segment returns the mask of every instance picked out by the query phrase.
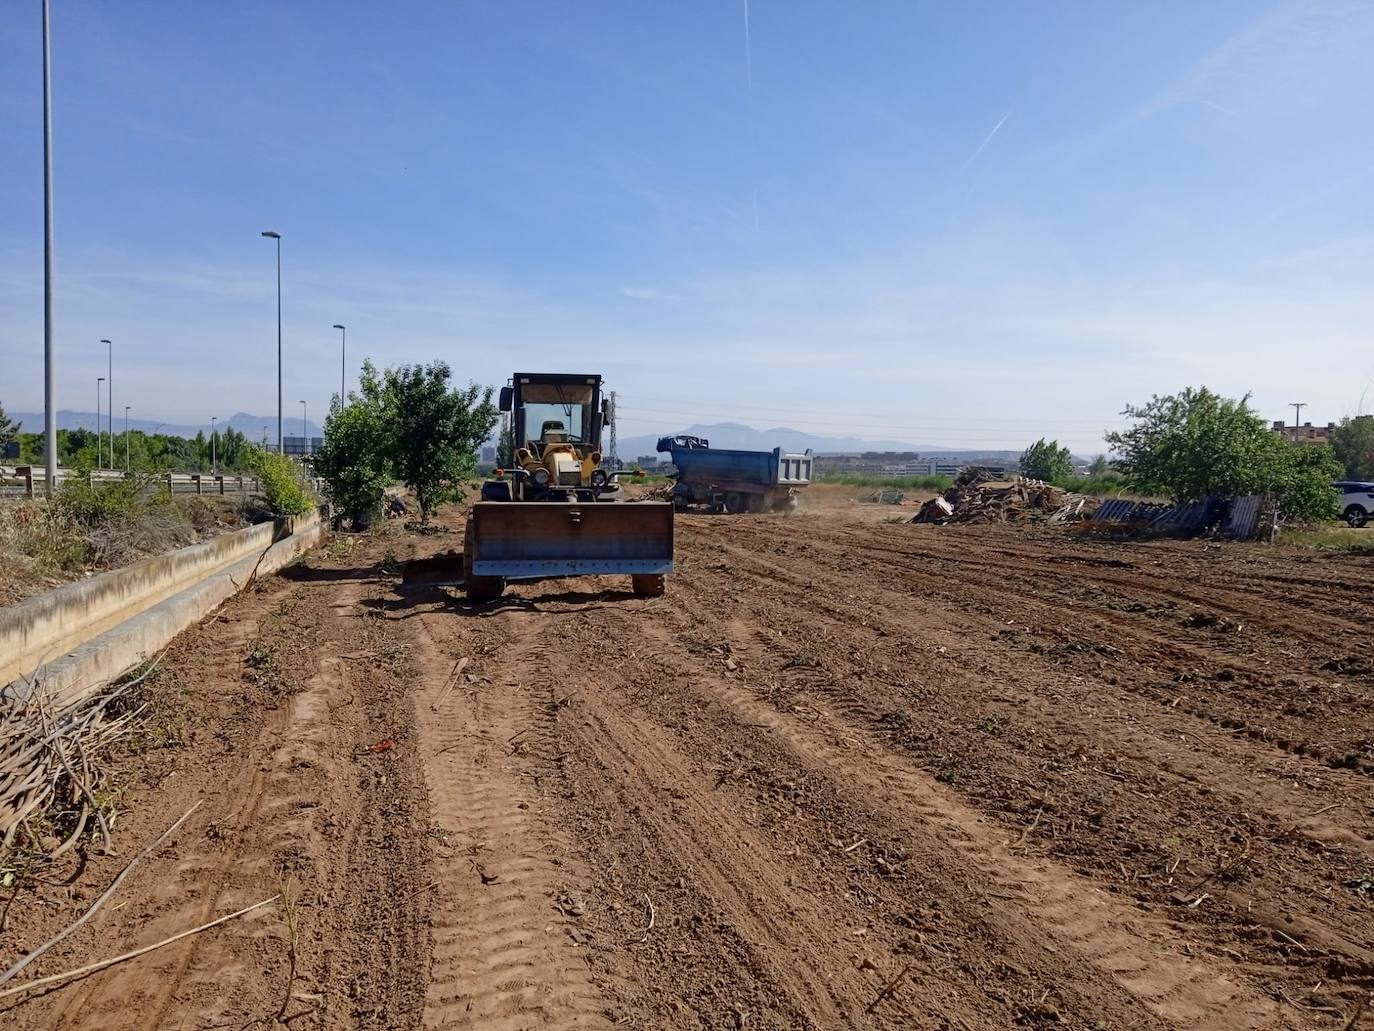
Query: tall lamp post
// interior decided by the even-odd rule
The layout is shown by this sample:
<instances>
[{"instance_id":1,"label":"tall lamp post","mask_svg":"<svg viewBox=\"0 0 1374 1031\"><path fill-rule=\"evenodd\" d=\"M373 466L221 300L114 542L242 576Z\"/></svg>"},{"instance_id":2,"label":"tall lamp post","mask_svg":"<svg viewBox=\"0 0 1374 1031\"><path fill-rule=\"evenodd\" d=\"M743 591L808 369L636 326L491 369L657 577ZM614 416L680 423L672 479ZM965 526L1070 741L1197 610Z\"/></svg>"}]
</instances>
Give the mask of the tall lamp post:
<instances>
[{"instance_id":1,"label":"tall lamp post","mask_svg":"<svg viewBox=\"0 0 1374 1031\"><path fill-rule=\"evenodd\" d=\"M333 328L337 329L341 331L341 379L340 402L341 411L346 402L345 383L346 385L346 326L339 324L334 324Z\"/></svg>"},{"instance_id":2,"label":"tall lamp post","mask_svg":"<svg viewBox=\"0 0 1374 1031\"><path fill-rule=\"evenodd\" d=\"M45 477L49 496L57 490L57 452L58 448L55 370L54 316L53 293L54 282L53 169L52 158L50 32L49 0L43 0L42 8L43 78L44 234L44 267L45 415L44 419L45 455Z\"/></svg>"},{"instance_id":3,"label":"tall lamp post","mask_svg":"<svg viewBox=\"0 0 1374 1031\"><path fill-rule=\"evenodd\" d=\"M307 426L307 408L305 399L298 402L302 405L302 442L303 454L309 452L309 440Z\"/></svg>"},{"instance_id":4,"label":"tall lamp post","mask_svg":"<svg viewBox=\"0 0 1374 1031\"><path fill-rule=\"evenodd\" d=\"M96 421L97 435L97 460L96 467L99 471L103 461L103 429L101 421L101 406L102 388L101 384L105 383L105 377L97 377L97 417Z\"/></svg>"},{"instance_id":5,"label":"tall lamp post","mask_svg":"<svg viewBox=\"0 0 1374 1031\"><path fill-rule=\"evenodd\" d=\"M109 404L108 422L109 430L109 466L112 471L115 467L113 429L113 388L112 365L112 342L108 339L103 339L99 342L107 344L108 376L107 397Z\"/></svg>"},{"instance_id":6,"label":"tall lamp post","mask_svg":"<svg viewBox=\"0 0 1374 1031\"><path fill-rule=\"evenodd\" d=\"M126 457L126 476L131 472L130 456L129 427L128 425L131 406L127 405L124 408L124 429Z\"/></svg>"},{"instance_id":7,"label":"tall lamp post","mask_svg":"<svg viewBox=\"0 0 1374 1031\"><path fill-rule=\"evenodd\" d=\"M217 475L217 451L216 447L217 435L216 425L217 417L212 416L212 434L210 439L212 455L212 476Z\"/></svg>"},{"instance_id":8,"label":"tall lamp post","mask_svg":"<svg viewBox=\"0 0 1374 1031\"><path fill-rule=\"evenodd\" d=\"M277 353L278 375L278 453L283 453L283 403L282 380L282 327L281 304L281 234L271 230L261 232L262 236L276 241L277 276Z\"/></svg>"}]
</instances>

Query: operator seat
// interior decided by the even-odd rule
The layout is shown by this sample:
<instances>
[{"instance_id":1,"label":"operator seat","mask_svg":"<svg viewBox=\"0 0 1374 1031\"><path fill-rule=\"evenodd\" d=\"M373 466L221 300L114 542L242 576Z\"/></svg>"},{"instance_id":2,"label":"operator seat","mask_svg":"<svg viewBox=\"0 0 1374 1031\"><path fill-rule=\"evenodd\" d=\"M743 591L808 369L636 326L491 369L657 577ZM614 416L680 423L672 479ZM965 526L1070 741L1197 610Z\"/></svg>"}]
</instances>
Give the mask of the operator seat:
<instances>
[{"instance_id":1,"label":"operator seat","mask_svg":"<svg viewBox=\"0 0 1374 1031\"><path fill-rule=\"evenodd\" d=\"M544 422L542 426L541 438L542 444L563 443L568 443L568 435L564 423L557 420L549 420Z\"/></svg>"}]
</instances>

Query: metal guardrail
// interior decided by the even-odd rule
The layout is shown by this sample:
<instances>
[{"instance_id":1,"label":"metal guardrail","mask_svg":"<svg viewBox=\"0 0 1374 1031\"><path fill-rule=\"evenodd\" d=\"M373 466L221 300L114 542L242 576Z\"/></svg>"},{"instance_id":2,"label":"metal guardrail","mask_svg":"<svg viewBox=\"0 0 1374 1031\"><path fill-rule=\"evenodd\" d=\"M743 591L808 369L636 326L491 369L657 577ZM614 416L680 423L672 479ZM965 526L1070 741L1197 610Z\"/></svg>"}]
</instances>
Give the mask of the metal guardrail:
<instances>
[{"instance_id":1,"label":"metal guardrail","mask_svg":"<svg viewBox=\"0 0 1374 1031\"><path fill-rule=\"evenodd\" d=\"M159 474L145 474L144 482L150 485L165 486L174 494L253 495L261 492L261 480L255 476L163 473ZM21 467L18 475L0 477L0 499L16 500L42 496L44 492L44 476L42 470L31 470ZM58 476L59 482L74 476L85 478L93 486L124 481L125 473L107 470L82 473L60 470Z\"/></svg>"}]
</instances>

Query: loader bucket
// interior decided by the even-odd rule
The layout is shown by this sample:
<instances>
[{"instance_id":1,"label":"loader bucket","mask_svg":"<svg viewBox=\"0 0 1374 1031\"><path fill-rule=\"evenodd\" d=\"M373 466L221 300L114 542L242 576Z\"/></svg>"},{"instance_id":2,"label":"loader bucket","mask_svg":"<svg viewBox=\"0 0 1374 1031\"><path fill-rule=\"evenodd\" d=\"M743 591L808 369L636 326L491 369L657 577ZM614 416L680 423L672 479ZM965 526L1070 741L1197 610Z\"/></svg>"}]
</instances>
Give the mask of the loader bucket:
<instances>
[{"instance_id":1,"label":"loader bucket","mask_svg":"<svg viewBox=\"0 0 1374 1031\"><path fill-rule=\"evenodd\" d=\"M673 506L662 502L534 502L528 503L480 502L473 505L471 572L475 575L513 579L602 574L662 574L671 571L673 554Z\"/></svg>"}]
</instances>

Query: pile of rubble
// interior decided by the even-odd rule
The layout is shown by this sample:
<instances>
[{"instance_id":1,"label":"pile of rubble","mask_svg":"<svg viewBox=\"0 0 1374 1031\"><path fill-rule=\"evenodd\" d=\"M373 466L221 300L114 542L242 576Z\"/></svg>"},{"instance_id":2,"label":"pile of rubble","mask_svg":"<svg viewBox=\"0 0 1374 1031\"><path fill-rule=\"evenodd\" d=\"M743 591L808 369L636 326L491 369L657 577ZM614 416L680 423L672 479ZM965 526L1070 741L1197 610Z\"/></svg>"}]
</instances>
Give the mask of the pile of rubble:
<instances>
[{"instance_id":1,"label":"pile of rubble","mask_svg":"<svg viewBox=\"0 0 1374 1031\"><path fill-rule=\"evenodd\" d=\"M1036 480L1018 479L1014 481L988 481L957 484L940 495L926 502L911 521L917 523L949 523L1024 522L1046 520L1069 504L1082 499L1050 484Z\"/></svg>"}]
</instances>

